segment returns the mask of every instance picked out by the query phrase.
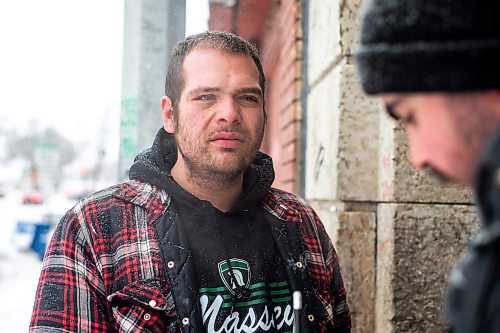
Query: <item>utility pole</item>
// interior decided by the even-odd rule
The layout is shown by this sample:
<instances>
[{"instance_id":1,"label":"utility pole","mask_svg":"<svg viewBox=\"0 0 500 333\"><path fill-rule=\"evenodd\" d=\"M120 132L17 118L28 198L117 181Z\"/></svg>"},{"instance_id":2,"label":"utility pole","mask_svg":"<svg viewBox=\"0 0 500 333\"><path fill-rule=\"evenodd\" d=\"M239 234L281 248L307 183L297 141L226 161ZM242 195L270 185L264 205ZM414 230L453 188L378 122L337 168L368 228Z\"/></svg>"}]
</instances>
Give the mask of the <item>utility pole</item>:
<instances>
[{"instance_id":1,"label":"utility pole","mask_svg":"<svg viewBox=\"0 0 500 333\"><path fill-rule=\"evenodd\" d=\"M185 0L125 0L125 6L124 35L120 132L119 179L127 179L129 169L137 153L150 146L158 130L162 125L160 102L161 98L164 94L164 83L169 58L173 48L177 42L185 38L185 19L186 13Z\"/></svg>"}]
</instances>

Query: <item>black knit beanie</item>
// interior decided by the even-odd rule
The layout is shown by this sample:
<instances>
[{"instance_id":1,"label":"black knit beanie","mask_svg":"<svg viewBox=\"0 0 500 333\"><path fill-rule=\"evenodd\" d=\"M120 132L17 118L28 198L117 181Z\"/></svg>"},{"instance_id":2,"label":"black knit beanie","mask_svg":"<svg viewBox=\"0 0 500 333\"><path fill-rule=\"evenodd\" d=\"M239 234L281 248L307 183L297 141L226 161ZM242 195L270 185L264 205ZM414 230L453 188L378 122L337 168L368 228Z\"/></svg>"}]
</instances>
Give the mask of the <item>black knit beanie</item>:
<instances>
[{"instance_id":1,"label":"black knit beanie","mask_svg":"<svg viewBox=\"0 0 500 333\"><path fill-rule=\"evenodd\" d=\"M500 0L365 0L361 21L360 45L354 54L363 87L366 93L371 94L394 92L429 92L434 91L451 92L484 90L500 88Z\"/></svg>"}]
</instances>

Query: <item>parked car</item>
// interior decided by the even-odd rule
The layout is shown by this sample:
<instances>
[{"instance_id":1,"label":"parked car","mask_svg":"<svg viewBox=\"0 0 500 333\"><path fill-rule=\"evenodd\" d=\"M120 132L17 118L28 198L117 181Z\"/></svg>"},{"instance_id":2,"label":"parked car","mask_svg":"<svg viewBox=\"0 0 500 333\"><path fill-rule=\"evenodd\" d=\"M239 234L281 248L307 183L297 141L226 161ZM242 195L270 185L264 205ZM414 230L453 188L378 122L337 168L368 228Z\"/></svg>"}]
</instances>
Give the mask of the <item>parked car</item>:
<instances>
[{"instance_id":1,"label":"parked car","mask_svg":"<svg viewBox=\"0 0 500 333\"><path fill-rule=\"evenodd\" d=\"M43 202L43 197L41 193L37 191L30 191L22 194L22 203L25 204L42 204Z\"/></svg>"}]
</instances>

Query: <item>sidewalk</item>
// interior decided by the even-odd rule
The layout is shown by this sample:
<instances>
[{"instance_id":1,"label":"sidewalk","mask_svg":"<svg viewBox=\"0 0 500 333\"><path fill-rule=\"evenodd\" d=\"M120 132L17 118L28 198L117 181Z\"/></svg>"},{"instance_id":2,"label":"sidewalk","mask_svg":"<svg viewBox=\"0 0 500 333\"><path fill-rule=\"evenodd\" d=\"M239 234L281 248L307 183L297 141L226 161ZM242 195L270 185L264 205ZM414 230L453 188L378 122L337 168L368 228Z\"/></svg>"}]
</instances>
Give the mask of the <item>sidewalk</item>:
<instances>
[{"instance_id":1,"label":"sidewalk","mask_svg":"<svg viewBox=\"0 0 500 333\"><path fill-rule=\"evenodd\" d=\"M0 332L27 332L34 300L36 288L42 264L34 252L20 253L13 251L6 251L0 247L0 294L3 301L0 304Z\"/></svg>"}]
</instances>

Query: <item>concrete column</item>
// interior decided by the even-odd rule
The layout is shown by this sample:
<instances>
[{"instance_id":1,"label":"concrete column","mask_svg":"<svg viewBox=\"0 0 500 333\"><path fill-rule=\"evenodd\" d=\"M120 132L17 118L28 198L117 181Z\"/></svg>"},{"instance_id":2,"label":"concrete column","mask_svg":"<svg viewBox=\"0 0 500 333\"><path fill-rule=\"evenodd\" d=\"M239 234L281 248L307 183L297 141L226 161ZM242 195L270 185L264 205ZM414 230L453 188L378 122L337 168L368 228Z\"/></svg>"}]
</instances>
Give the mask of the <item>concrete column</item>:
<instances>
[{"instance_id":1,"label":"concrete column","mask_svg":"<svg viewBox=\"0 0 500 333\"><path fill-rule=\"evenodd\" d=\"M364 97L359 85L354 65L350 64L344 59L335 66L311 89L308 98L308 120L306 160L306 195L307 199L332 200L376 201L377 197L378 134L378 116L375 100Z\"/></svg>"},{"instance_id":2,"label":"concrete column","mask_svg":"<svg viewBox=\"0 0 500 333\"><path fill-rule=\"evenodd\" d=\"M353 321L353 332L373 332L375 325L376 231L376 203L378 192L378 126L379 119L375 100L366 98L362 93L350 55L356 41L356 17L361 4L361 0L327 2L316 0L310 0L309 4L308 55L308 69L309 91L307 103L307 131L305 195L318 213L335 245L339 256Z\"/></svg>"},{"instance_id":3,"label":"concrete column","mask_svg":"<svg viewBox=\"0 0 500 333\"><path fill-rule=\"evenodd\" d=\"M184 38L185 32L185 1L179 0L126 0L125 5L125 16L122 91L122 106L121 115L119 177L123 179L127 178L128 169L137 153L150 146L157 131L162 125L160 102L161 98L164 94L164 87L166 71L171 52L176 43Z\"/></svg>"}]
</instances>

